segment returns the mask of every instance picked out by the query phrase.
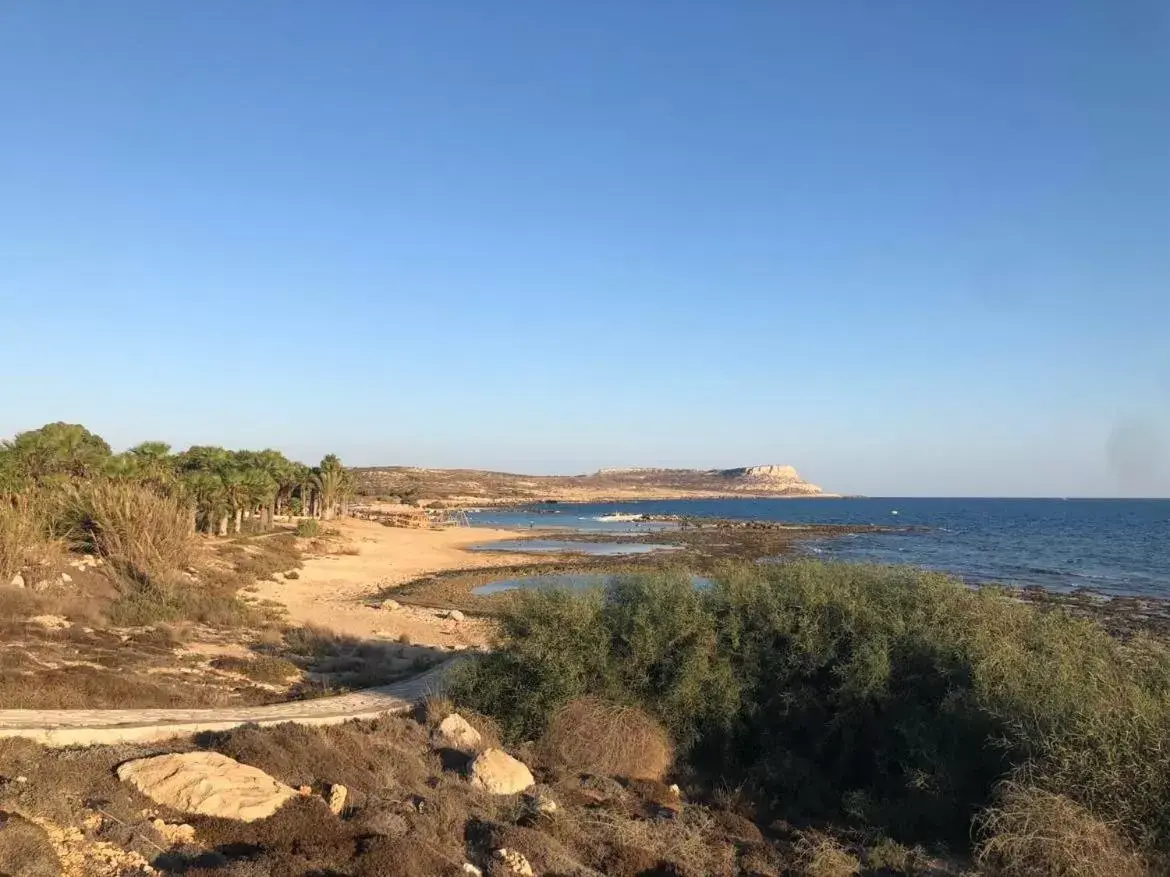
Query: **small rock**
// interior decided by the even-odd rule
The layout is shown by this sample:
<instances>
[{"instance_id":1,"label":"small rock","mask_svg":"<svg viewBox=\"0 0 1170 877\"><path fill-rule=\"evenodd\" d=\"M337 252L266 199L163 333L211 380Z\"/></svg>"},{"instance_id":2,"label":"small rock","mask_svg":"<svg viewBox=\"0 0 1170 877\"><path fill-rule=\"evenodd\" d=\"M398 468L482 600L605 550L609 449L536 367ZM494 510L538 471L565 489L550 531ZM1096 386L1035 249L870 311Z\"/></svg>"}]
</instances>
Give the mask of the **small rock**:
<instances>
[{"instance_id":1,"label":"small rock","mask_svg":"<svg viewBox=\"0 0 1170 877\"><path fill-rule=\"evenodd\" d=\"M22 775L16 777L15 780L17 783L24 784L28 782L28 778Z\"/></svg>"},{"instance_id":2,"label":"small rock","mask_svg":"<svg viewBox=\"0 0 1170 877\"><path fill-rule=\"evenodd\" d=\"M14 575L10 582L10 586L17 588L25 588L25 580L22 575L18 573L19 574Z\"/></svg>"},{"instance_id":3,"label":"small rock","mask_svg":"<svg viewBox=\"0 0 1170 877\"><path fill-rule=\"evenodd\" d=\"M71 628L73 624L62 616L56 615L38 615L29 619L29 623L36 624L51 630L61 630Z\"/></svg>"},{"instance_id":4,"label":"small rock","mask_svg":"<svg viewBox=\"0 0 1170 877\"><path fill-rule=\"evenodd\" d=\"M431 734L431 744L434 749L450 749L469 754L476 752L483 741L479 732L457 713L452 713L443 719Z\"/></svg>"},{"instance_id":5,"label":"small rock","mask_svg":"<svg viewBox=\"0 0 1170 877\"><path fill-rule=\"evenodd\" d=\"M465 862L462 867L463 872L474 877L482 877L483 873L481 869L471 863Z\"/></svg>"},{"instance_id":6,"label":"small rock","mask_svg":"<svg viewBox=\"0 0 1170 877\"><path fill-rule=\"evenodd\" d=\"M546 815L557 811L558 806L555 800L543 790L538 789L526 794L524 798L525 803L531 813L538 815Z\"/></svg>"},{"instance_id":7,"label":"small rock","mask_svg":"<svg viewBox=\"0 0 1170 877\"><path fill-rule=\"evenodd\" d=\"M341 784L333 784L330 789L328 804L330 811L336 815L340 815L344 811L348 795L348 791L347 787Z\"/></svg>"},{"instance_id":8,"label":"small rock","mask_svg":"<svg viewBox=\"0 0 1170 877\"><path fill-rule=\"evenodd\" d=\"M409 825L404 817L398 813L382 810L363 816L359 824L363 832L393 838L403 838L409 831Z\"/></svg>"},{"instance_id":9,"label":"small rock","mask_svg":"<svg viewBox=\"0 0 1170 877\"><path fill-rule=\"evenodd\" d=\"M194 842L195 834L195 828L187 823L170 824L159 818L155 818L152 822L153 827L169 844L174 845L190 844Z\"/></svg>"},{"instance_id":10,"label":"small rock","mask_svg":"<svg viewBox=\"0 0 1170 877\"><path fill-rule=\"evenodd\" d=\"M534 872L532 866L524 856L517 851L504 848L494 851L494 857L500 860L510 869L513 874L520 875L520 877L534 877Z\"/></svg>"},{"instance_id":11,"label":"small rock","mask_svg":"<svg viewBox=\"0 0 1170 877\"><path fill-rule=\"evenodd\" d=\"M457 622L461 622L465 620L464 614L459 610L451 610L447 612L446 617L450 620Z\"/></svg>"},{"instance_id":12,"label":"small rock","mask_svg":"<svg viewBox=\"0 0 1170 877\"><path fill-rule=\"evenodd\" d=\"M471 783L492 794L501 795L517 794L531 787L536 782L528 767L502 750L498 749L488 749L477 756L469 765L469 775Z\"/></svg>"},{"instance_id":13,"label":"small rock","mask_svg":"<svg viewBox=\"0 0 1170 877\"><path fill-rule=\"evenodd\" d=\"M391 599L386 599L381 602L380 607L383 610L391 611L400 609L401 605L398 601Z\"/></svg>"},{"instance_id":14,"label":"small rock","mask_svg":"<svg viewBox=\"0 0 1170 877\"><path fill-rule=\"evenodd\" d=\"M312 791L311 787L307 785L302 785L297 788L297 794L303 797L307 797L311 795Z\"/></svg>"},{"instance_id":15,"label":"small rock","mask_svg":"<svg viewBox=\"0 0 1170 877\"><path fill-rule=\"evenodd\" d=\"M62 572L59 577L59 581L62 583L72 583L72 577L67 573Z\"/></svg>"},{"instance_id":16,"label":"small rock","mask_svg":"<svg viewBox=\"0 0 1170 877\"><path fill-rule=\"evenodd\" d=\"M677 797L681 797L681 791L680 787L676 784L671 784L669 787L669 791Z\"/></svg>"},{"instance_id":17,"label":"small rock","mask_svg":"<svg viewBox=\"0 0 1170 877\"><path fill-rule=\"evenodd\" d=\"M117 770L118 777L158 804L183 812L248 822L269 817L287 801L296 795L295 791L262 771L215 752L196 751L187 753L162 755L137 759L123 763Z\"/></svg>"}]
</instances>

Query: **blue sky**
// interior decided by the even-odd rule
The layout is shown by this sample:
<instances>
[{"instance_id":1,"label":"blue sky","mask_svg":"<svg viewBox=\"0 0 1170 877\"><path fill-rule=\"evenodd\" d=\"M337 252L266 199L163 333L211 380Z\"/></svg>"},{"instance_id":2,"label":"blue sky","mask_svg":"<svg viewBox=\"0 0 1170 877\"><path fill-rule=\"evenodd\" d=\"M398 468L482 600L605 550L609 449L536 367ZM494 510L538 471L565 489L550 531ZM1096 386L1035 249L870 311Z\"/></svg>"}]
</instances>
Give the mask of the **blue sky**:
<instances>
[{"instance_id":1,"label":"blue sky","mask_svg":"<svg viewBox=\"0 0 1170 877\"><path fill-rule=\"evenodd\" d=\"M0 435L59 419L84 423L120 446L142 439L277 447L306 460L333 449L349 463L485 467L572 473L610 465L725 466L787 462L831 490L900 495L1170 495L1170 7L1161 2L685 2L681 0L330 2L8 0L0 11Z\"/></svg>"}]
</instances>

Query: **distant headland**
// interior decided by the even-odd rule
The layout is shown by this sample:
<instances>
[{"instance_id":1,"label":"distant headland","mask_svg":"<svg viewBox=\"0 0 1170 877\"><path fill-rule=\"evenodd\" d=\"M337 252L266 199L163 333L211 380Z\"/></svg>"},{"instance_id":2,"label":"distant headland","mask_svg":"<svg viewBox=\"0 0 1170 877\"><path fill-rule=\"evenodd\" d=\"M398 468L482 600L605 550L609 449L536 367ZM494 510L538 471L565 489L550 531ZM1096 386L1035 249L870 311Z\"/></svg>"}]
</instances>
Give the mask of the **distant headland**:
<instances>
[{"instance_id":1,"label":"distant headland","mask_svg":"<svg viewBox=\"0 0 1170 877\"><path fill-rule=\"evenodd\" d=\"M567 502L598 502L661 499L825 497L835 496L804 480L793 466L785 465L762 465L727 469L625 468L602 469L594 473L570 476L527 475L468 469L437 469L406 467L366 467L352 469L358 493L372 497L398 498L408 501L441 501L447 504L485 505L548 501Z\"/></svg>"}]
</instances>

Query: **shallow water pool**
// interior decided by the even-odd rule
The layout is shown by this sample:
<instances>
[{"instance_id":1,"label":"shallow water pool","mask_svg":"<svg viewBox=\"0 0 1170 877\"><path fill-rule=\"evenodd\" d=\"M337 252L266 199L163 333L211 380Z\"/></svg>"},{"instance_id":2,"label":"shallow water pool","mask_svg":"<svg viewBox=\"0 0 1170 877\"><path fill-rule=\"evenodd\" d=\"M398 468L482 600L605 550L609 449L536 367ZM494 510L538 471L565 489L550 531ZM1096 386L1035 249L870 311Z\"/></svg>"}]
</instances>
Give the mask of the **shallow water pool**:
<instances>
[{"instance_id":1,"label":"shallow water pool","mask_svg":"<svg viewBox=\"0 0 1170 877\"><path fill-rule=\"evenodd\" d=\"M499 541L476 546L470 549L476 551L494 551L528 553L569 553L599 556L614 556L642 554L665 550L677 550L680 546L661 544L598 542L586 542L566 540L530 539L532 540L516 539Z\"/></svg>"},{"instance_id":2,"label":"shallow water pool","mask_svg":"<svg viewBox=\"0 0 1170 877\"><path fill-rule=\"evenodd\" d=\"M546 574L516 577L498 580L478 587L472 590L472 595L483 596L506 591L522 589L565 588L573 590L586 590L590 588L603 587L615 576L604 573L569 573L567 574ZM709 587L714 583L708 578L692 574L691 578L697 587Z\"/></svg>"}]
</instances>

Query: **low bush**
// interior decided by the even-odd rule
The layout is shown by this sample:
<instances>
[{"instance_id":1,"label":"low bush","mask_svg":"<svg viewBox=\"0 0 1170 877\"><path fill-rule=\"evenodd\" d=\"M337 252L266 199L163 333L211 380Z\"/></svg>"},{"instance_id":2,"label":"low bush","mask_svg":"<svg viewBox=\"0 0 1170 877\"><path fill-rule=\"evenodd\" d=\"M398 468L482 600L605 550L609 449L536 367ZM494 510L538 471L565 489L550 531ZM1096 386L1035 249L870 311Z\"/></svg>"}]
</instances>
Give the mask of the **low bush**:
<instances>
[{"instance_id":1,"label":"low bush","mask_svg":"<svg viewBox=\"0 0 1170 877\"><path fill-rule=\"evenodd\" d=\"M620 703L642 706L662 721L676 741L691 743L701 724L729 723L736 710L739 686L730 663L719 651L716 620L706 606L709 597L695 590L689 575L678 571L654 575L615 577L604 594L554 589L524 592L500 620L498 646L480 661L460 664L452 673L452 690L457 700L496 717L509 740L534 739L543 733L551 716L568 701L592 694Z\"/></svg>"},{"instance_id":2,"label":"low bush","mask_svg":"<svg viewBox=\"0 0 1170 877\"><path fill-rule=\"evenodd\" d=\"M143 486L128 482L110 481L94 481L72 487L63 494L57 525L78 548L103 556L122 572L138 578L164 578L188 567L193 559L194 547L191 511L177 499L162 496Z\"/></svg>"},{"instance_id":3,"label":"low bush","mask_svg":"<svg viewBox=\"0 0 1170 877\"><path fill-rule=\"evenodd\" d=\"M1146 865L1122 833L1067 797L1036 787L1006 783L999 805L987 811L980 822L985 839L978 850L978 861L993 873L1007 877L1140 877L1147 873Z\"/></svg>"},{"instance_id":4,"label":"low bush","mask_svg":"<svg viewBox=\"0 0 1170 877\"><path fill-rule=\"evenodd\" d=\"M803 873L811 877L851 877L861 872L861 863L857 858L845 849L834 838L815 832L808 832L801 837L796 845L796 851Z\"/></svg>"},{"instance_id":5,"label":"low bush","mask_svg":"<svg viewBox=\"0 0 1170 877\"><path fill-rule=\"evenodd\" d=\"M265 621L261 613L247 605L232 592L210 587L201 583L171 579L145 579L122 575L116 582L120 595L106 611L109 621L116 625L130 627L156 625L162 623L188 621L226 629L258 626Z\"/></svg>"},{"instance_id":6,"label":"low bush","mask_svg":"<svg viewBox=\"0 0 1170 877\"><path fill-rule=\"evenodd\" d=\"M303 518L298 521L296 527L296 534L298 537L311 538L320 536L322 528L320 522L314 518Z\"/></svg>"},{"instance_id":7,"label":"low bush","mask_svg":"<svg viewBox=\"0 0 1170 877\"><path fill-rule=\"evenodd\" d=\"M1091 811L1148 851L1170 848L1170 661L1164 648L1138 637L1122 643L1091 622L1019 603L993 587L974 591L947 577L904 568L796 562L724 568L710 589L695 589L686 576L668 574L615 578L604 590L580 594L561 591L521 593L503 617L493 653L457 669L452 692L456 702L495 716L509 740L535 739L567 702L589 695L645 709L668 728L689 766L714 786L742 786L761 813L798 822L840 822L880 830L896 840L969 844L973 817L993 803L998 782L1025 768L1034 781Z\"/></svg>"},{"instance_id":8,"label":"low bush","mask_svg":"<svg viewBox=\"0 0 1170 877\"><path fill-rule=\"evenodd\" d=\"M554 764L574 771L636 779L661 780L673 762L673 749L669 736L658 722L641 709L614 704L594 697L586 697L569 702L554 715L541 741L541 748L546 759Z\"/></svg>"},{"instance_id":9,"label":"low bush","mask_svg":"<svg viewBox=\"0 0 1170 877\"><path fill-rule=\"evenodd\" d=\"M228 672L237 673L257 682L272 684L281 684L301 675L300 669L290 661L271 655L260 655L254 658L246 658L231 656L224 656L213 659L210 663L213 668Z\"/></svg>"}]
</instances>

